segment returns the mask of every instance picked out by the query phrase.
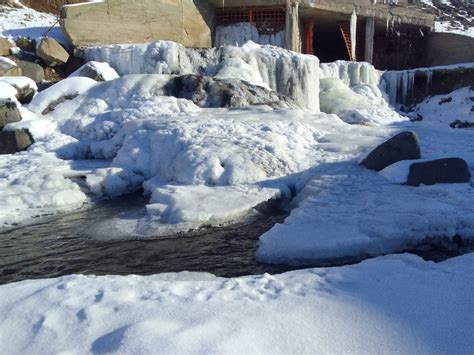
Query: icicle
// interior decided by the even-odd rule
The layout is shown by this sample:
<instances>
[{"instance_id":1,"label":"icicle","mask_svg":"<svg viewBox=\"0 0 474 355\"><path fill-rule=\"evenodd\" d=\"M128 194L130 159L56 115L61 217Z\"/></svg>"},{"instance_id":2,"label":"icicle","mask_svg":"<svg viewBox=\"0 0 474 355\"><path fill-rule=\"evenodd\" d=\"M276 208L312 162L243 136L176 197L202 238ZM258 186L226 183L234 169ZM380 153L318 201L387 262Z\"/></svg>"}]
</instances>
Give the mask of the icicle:
<instances>
[{"instance_id":1,"label":"icicle","mask_svg":"<svg viewBox=\"0 0 474 355\"><path fill-rule=\"evenodd\" d=\"M356 47L357 35L356 37L357 31L357 15L355 9L354 9L351 15L350 23L350 27L351 47L351 58L353 61L357 60L356 57Z\"/></svg>"}]
</instances>

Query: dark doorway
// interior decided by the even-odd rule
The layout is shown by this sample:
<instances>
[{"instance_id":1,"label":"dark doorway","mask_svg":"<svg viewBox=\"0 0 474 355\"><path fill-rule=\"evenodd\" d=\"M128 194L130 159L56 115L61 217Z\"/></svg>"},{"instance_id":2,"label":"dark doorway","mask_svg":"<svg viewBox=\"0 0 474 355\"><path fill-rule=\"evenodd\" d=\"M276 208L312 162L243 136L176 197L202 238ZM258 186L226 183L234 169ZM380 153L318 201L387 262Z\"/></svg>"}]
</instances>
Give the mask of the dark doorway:
<instances>
[{"instance_id":1,"label":"dark doorway","mask_svg":"<svg viewBox=\"0 0 474 355\"><path fill-rule=\"evenodd\" d=\"M331 22L315 22L313 29L313 52L323 63L328 62L332 62L338 60L349 60L349 58L345 43L339 28L339 25L337 21Z\"/></svg>"}]
</instances>

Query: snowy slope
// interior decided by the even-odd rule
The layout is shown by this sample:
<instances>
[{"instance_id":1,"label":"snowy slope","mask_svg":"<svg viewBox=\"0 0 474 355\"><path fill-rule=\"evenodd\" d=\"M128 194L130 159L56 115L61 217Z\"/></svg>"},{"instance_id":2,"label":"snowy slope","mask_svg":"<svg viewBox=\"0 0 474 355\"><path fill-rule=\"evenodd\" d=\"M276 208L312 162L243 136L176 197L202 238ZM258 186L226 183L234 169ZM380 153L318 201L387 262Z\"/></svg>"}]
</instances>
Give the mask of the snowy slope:
<instances>
[{"instance_id":1,"label":"snowy slope","mask_svg":"<svg viewBox=\"0 0 474 355\"><path fill-rule=\"evenodd\" d=\"M471 254L437 264L423 261L416 256L402 255L369 260L357 265L336 268L303 270L275 276L266 275L227 279L217 278L209 274L191 273L167 274L145 277L132 276L114 277L67 276L59 279L28 281L0 286L0 340L3 352L10 354L29 353L140 353L145 354L168 353L373 353L431 354L437 353L470 354L474 348L472 335L474 302L472 277L474 258Z\"/></svg>"}]
</instances>

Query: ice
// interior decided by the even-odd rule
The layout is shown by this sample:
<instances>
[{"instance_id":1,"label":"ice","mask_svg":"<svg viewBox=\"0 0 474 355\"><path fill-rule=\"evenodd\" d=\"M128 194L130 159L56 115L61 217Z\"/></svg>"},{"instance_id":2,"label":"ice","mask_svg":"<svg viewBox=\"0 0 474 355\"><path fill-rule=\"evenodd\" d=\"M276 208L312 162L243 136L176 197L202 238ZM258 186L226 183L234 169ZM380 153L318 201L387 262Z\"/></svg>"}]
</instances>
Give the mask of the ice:
<instances>
[{"instance_id":1,"label":"ice","mask_svg":"<svg viewBox=\"0 0 474 355\"><path fill-rule=\"evenodd\" d=\"M216 186L194 185L186 186L168 185L157 187L151 187L148 183L148 188L152 195L151 196L150 202L147 206L148 214L152 216L157 216L160 223L170 224L187 223L191 226L198 225L217 225L223 223L227 223L240 217L259 204L279 197L281 193L280 189L261 188L254 186L236 185L238 186Z\"/></svg>"},{"instance_id":2,"label":"ice","mask_svg":"<svg viewBox=\"0 0 474 355\"><path fill-rule=\"evenodd\" d=\"M365 84L377 87L379 85L381 74L372 64L365 62L352 62L339 60L331 63L320 63L321 74L320 75L321 79L328 78L337 78L342 80L346 85L350 87L362 84Z\"/></svg>"},{"instance_id":3,"label":"ice","mask_svg":"<svg viewBox=\"0 0 474 355\"><path fill-rule=\"evenodd\" d=\"M473 283L468 281L472 278L473 253L439 263L426 262L416 256L406 254L383 257L344 267L301 270L273 276L268 274L228 279L219 278L203 273L162 274L144 277L136 276L89 276L75 275L45 280L27 281L0 286L0 339L4 353L134 353L153 354L157 352L170 353L402 353L410 354L433 353L470 353L474 346L472 338Z\"/></svg>"},{"instance_id":4,"label":"ice","mask_svg":"<svg viewBox=\"0 0 474 355\"><path fill-rule=\"evenodd\" d=\"M335 78L325 78L320 80L320 111L327 113L336 114L347 123L356 124L374 125L387 124L407 120L391 109L386 102L384 97L378 88L374 86L366 84L359 84L351 88L344 83L341 79Z\"/></svg>"},{"instance_id":5,"label":"ice","mask_svg":"<svg viewBox=\"0 0 474 355\"><path fill-rule=\"evenodd\" d=\"M109 63L120 75L135 74L174 74L178 75L191 74L214 76L218 78L225 78L245 80L252 84L266 87L292 98L302 107L313 112L319 112L318 94L319 90L319 60L314 56L305 55L270 46L260 46L252 42L248 42L241 47L225 46L219 48L201 49L185 48L177 43L162 41L143 45L118 45L95 47L84 49L85 59Z\"/></svg>"},{"instance_id":6,"label":"ice","mask_svg":"<svg viewBox=\"0 0 474 355\"><path fill-rule=\"evenodd\" d=\"M215 35L214 46L219 47L225 45L243 46L247 41L252 41L258 44L267 45L271 45L281 47L285 47L285 41L286 31L282 31L272 34L260 34L256 26L249 23L238 23L226 26L219 26L216 28Z\"/></svg>"}]
</instances>

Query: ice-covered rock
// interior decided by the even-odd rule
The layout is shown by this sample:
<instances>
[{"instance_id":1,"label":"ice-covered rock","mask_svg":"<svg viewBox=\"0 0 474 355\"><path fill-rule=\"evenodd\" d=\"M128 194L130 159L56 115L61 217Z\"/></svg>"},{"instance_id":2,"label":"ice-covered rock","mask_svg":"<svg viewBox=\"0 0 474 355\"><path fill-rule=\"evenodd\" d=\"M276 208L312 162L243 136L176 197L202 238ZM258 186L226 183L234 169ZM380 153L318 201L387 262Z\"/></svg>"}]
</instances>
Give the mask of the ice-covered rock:
<instances>
[{"instance_id":1,"label":"ice-covered rock","mask_svg":"<svg viewBox=\"0 0 474 355\"><path fill-rule=\"evenodd\" d=\"M233 108L242 107L250 105L267 105L273 108L297 108L298 106L294 100L282 94L277 93L261 86L253 85L247 82L236 79L220 79L204 76L188 74L183 76L171 77L163 89L163 94L169 96L186 99L190 100L200 107L224 107Z\"/></svg>"},{"instance_id":2,"label":"ice-covered rock","mask_svg":"<svg viewBox=\"0 0 474 355\"><path fill-rule=\"evenodd\" d=\"M35 82L29 78L24 76L17 77L0 77L0 81L9 84L15 88L17 92L16 97L21 104L25 104L31 102L31 101L38 90L38 88Z\"/></svg>"},{"instance_id":3,"label":"ice-covered rock","mask_svg":"<svg viewBox=\"0 0 474 355\"><path fill-rule=\"evenodd\" d=\"M224 46L219 48L203 49L186 48L176 43L163 41L142 45L118 45L84 48L85 59L109 63L120 75L149 73L182 75L187 74L205 75L220 78L227 78L243 80L255 85L263 86L292 98L302 107L314 112L319 111L319 60L314 56L305 55L270 46L260 46L250 41L241 47Z\"/></svg>"},{"instance_id":4,"label":"ice-covered rock","mask_svg":"<svg viewBox=\"0 0 474 355\"><path fill-rule=\"evenodd\" d=\"M85 64L75 71L71 73L69 77L81 76L82 77L87 77L97 81L107 81L115 79L119 77L116 71L107 63L92 61Z\"/></svg>"},{"instance_id":5,"label":"ice-covered rock","mask_svg":"<svg viewBox=\"0 0 474 355\"><path fill-rule=\"evenodd\" d=\"M408 131L406 132L402 132L391 138L378 146L368 153L361 161L361 165L363 165L369 169L380 171L390 165L402 160L412 160L419 159L421 155L420 143L416 133Z\"/></svg>"},{"instance_id":6,"label":"ice-covered rock","mask_svg":"<svg viewBox=\"0 0 474 355\"><path fill-rule=\"evenodd\" d=\"M362 84L373 86L377 87L380 84L381 74L372 64L365 62L337 61L329 63L321 63L320 66L321 71L320 74L321 79L328 78L336 78L342 80L344 84L350 87Z\"/></svg>"}]
</instances>

